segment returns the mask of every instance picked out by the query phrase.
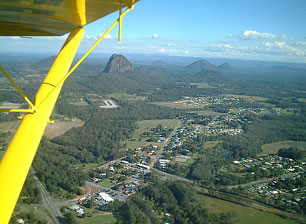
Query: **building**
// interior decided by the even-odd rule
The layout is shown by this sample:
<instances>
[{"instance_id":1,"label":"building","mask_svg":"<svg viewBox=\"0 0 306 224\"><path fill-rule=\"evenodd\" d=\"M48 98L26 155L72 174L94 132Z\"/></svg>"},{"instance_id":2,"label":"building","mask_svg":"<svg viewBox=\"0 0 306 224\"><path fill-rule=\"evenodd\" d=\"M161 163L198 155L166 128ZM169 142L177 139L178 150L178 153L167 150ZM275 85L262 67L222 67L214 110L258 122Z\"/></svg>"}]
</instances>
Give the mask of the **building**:
<instances>
[{"instance_id":1,"label":"building","mask_svg":"<svg viewBox=\"0 0 306 224\"><path fill-rule=\"evenodd\" d=\"M108 195L108 194L104 192L100 192L99 194L98 192L98 198L99 198L107 202L115 201L114 200L114 199Z\"/></svg>"},{"instance_id":2,"label":"building","mask_svg":"<svg viewBox=\"0 0 306 224\"><path fill-rule=\"evenodd\" d=\"M143 164L137 163L139 164L136 164L137 167L149 170L150 168L151 167Z\"/></svg>"}]
</instances>

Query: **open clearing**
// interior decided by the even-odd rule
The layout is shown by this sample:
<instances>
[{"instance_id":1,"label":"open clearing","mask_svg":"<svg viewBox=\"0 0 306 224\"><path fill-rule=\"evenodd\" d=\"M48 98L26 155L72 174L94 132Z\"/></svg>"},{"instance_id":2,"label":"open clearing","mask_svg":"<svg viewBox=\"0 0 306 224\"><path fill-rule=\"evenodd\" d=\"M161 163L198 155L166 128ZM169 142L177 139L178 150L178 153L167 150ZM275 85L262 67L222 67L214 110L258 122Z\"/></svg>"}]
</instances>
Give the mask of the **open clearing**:
<instances>
[{"instance_id":1,"label":"open clearing","mask_svg":"<svg viewBox=\"0 0 306 224\"><path fill-rule=\"evenodd\" d=\"M20 120L18 120L14 121L4 122L0 123L0 130L4 132L8 132L15 133L20 123Z\"/></svg>"},{"instance_id":2,"label":"open clearing","mask_svg":"<svg viewBox=\"0 0 306 224\"><path fill-rule=\"evenodd\" d=\"M282 148L296 147L302 149L306 150L306 142L300 141L286 141L282 142L278 142L264 145L262 147L263 152L257 155L260 156L264 156L270 154L277 154L278 150Z\"/></svg>"},{"instance_id":3,"label":"open clearing","mask_svg":"<svg viewBox=\"0 0 306 224\"><path fill-rule=\"evenodd\" d=\"M127 144L127 148L134 148L152 145L161 146L163 145L163 143L149 142L146 141L148 138L142 136L143 133L149 131L153 128L155 128L160 124L164 127L171 128L175 129L174 128L178 127L181 123L181 121L176 119L163 119L159 120L149 120L137 121L137 123L138 129L135 130L133 134L133 138L124 142Z\"/></svg>"},{"instance_id":4,"label":"open clearing","mask_svg":"<svg viewBox=\"0 0 306 224\"><path fill-rule=\"evenodd\" d=\"M73 121L55 121L55 123L53 124L48 124L44 133L44 137L45 136L52 139L53 138L59 136L63 134L69 130L74 127L79 127L83 125L84 123L84 122L78 119L77 119Z\"/></svg>"},{"instance_id":5,"label":"open clearing","mask_svg":"<svg viewBox=\"0 0 306 224\"><path fill-rule=\"evenodd\" d=\"M195 106L182 104L178 103L170 102L153 102L151 103L156 105L163 106L164 106L172 108L181 109L193 109L198 107Z\"/></svg>"},{"instance_id":6,"label":"open clearing","mask_svg":"<svg viewBox=\"0 0 306 224\"><path fill-rule=\"evenodd\" d=\"M222 141L206 141L204 144L204 148L212 148L219 144L220 143L222 143Z\"/></svg>"},{"instance_id":7,"label":"open clearing","mask_svg":"<svg viewBox=\"0 0 306 224\"><path fill-rule=\"evenodd\" d=\"M247 99L255 101L266 101L267 99L267 98L255 96L240 95L230 94L223 94L223 96L234 97L234 98Z\"/></svg>"},{"instance_id":8,"label":"open clearing","mask_svg":"<svg viewBox=\"0 0 306 224\"><path fill-rule=\"evenodd\" d=\"M206 110L201 110L197 111L190 111L190 113L197 113L199 115L208 116L212 115L219 116L228 114L226 113L222 113Z\"/></svg>"},{"instance_id":9,"label":"open clearing","mask_svg":"<svg viewBox=\"0 0 306 224\"><path fill-rule=\"evenodd\" d=\"M87 219L81 218L78 219L78 223L94 224L111 224L116 222L116 218L111 214L104 214L100 215L97 215L90 217L85 218Z\"/></svg>"},{"instance_id":10,"label":"open clearing","mask_svg":"<svg viewBox=\"0 0 306 224\"><path fill-rule=\"evenodd\" d=\"M306 103L306 98L299 98L298 101Z\"/></svg>"},{"instance_id":11,"label":"open clearing","mask_svg":"<svg viewBox=\"0 0 306 224\"><path fill-rule=\"evenodd\" d=\"M212 86L207 83L191 83L191 85L195 85L199 88L202 89L200 88L205 89L209 89L218 88L213 86Z\"/></svg>"},{"instance_id":12,"label":"open clearing","mask_svg":"<svg viewBox=\"0 0 306 224\"><path fill-rule=\"evenodd\" d=\"M290 224L299 223L292 220L282 218L276 215L266 212L262 211L252 208L222 200L202 195L199 195L200 200L202 200L205 206L209 211L209 212L216 213L222 213L231 212L235 214L236 215L235 219L235 223L240 224L268 224L266 223L273 224Z\"/></svg>"}]
</instances>

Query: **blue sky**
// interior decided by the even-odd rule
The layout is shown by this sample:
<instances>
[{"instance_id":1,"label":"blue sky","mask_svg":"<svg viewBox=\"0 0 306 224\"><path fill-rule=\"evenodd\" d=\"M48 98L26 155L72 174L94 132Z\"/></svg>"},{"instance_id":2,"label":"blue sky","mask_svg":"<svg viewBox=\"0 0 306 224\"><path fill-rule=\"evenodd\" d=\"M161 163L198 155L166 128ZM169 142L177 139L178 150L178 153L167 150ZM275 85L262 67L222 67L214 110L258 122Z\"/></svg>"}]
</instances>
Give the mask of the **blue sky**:
<instances>
[{"instance_id":1,"label":"blue sky","mask_svg":"<svg viewBox=\"0 0 306 224\"><path fill-rule=\"evenodd\" d=\"M220 57L295 62L306 63L306 0L300 0L171 0L142 0L136 4L135 9L127 14L123 21L123 43L117 43L117 29L113 30L108 37L95 51L109 53L146 53L206 57ZM57 52L64 41L64 37L52 38L36 38L30 39L1 37L0 42L0 51L52 51ZM81 52L89 48L99 34L104 32L109 25L117 18L118 12L86 26L86 35L80 48Z\"/></svg>"}]
</instances>

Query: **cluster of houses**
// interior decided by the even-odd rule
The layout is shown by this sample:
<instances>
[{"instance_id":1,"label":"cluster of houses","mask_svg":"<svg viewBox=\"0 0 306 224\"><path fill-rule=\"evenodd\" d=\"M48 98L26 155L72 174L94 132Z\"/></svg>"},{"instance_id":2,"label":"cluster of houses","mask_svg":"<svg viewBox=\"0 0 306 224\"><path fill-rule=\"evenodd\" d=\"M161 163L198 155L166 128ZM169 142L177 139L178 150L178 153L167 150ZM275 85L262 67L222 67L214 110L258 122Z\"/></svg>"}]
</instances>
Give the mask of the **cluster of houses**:
<instances>
[{"instance_id":1,"label":"cluster of houses","mask_svg":"<svg viewBox=\"0 0 306 224\"><path fill-rule=\"evenodd\" d=\"M236 97L228 96L204 96L202 97L184 97L184 99L179 101L175 101L174 103L177 104L181 104L198 108L207 107L214 105L220 105L225 104L230 105L234 105L241 102L245 102L254 103L254 100L250 99L245 99Z\"/></svg>"},{"instance_id":2,"label":"cluster of houses","mask_svg":"<svg viewBox=\"0 0 306 224\"><path fill-rule=\"evenodd\" d=\"M223 134L230 135L235 135L243 133L243 130L238 128L239 129L227 128L213 128L208 126L204 126L203 129L204 134L208 136L221 135L225 135Z\"/></svg>"},{"instance_id":3,"label":"cluster of houses","mask_svg":"<svg viewBox=\"0 0 306 224\"><path fill-rule=\"evenodd\" d=\"M138 190L139 182L137 181L132 181L132 182L125 184L124 188L123 191L124 189L124 194L129 195L136 193Z\"/></svg>"},{"instance_id":4,"label":"cluster of houses","mask_svg":"<svg viewBox=\"0 0 306 224\"><path fill-rule=\"evenodd\" d=\"M236 170L237 168L244 169L246 168L257 167L263 170L265 170L279 168L283 170L282 174L283 173L290 173L303 171L306 169L306 165L305 162L301 161L296 161L292 159L288 158L283 158L276 155L271 155L267 156L258 158L250 158L246 159L242 158L243 159L233 161L233 165L232 166L233 170Z\"/></svg>"},{"instance_id":5,"label":"cluster of houses","mask_svg":"<svg viewBox=\"0 0 306 224\"><path fill-rule=\"evenodd\" d=\"M293 205L298 205L304 201L305 201L306 197L305 192L306 194L306 190L305 186L299 187L294 186L291 188L287 185L286 184L286 189L283 189L277 188L278 184L278 182L287 180L286 179L286 178L279 178L280 179L265 182L260 184L255 184L248 186L245 190L253 194L257 194L258 196L266 199L269 198L271 204L271 201L275 203L275 201L279 200L278 204L283 203L286 205L292 204ZM292 177L287 177L287 178L292 179L298 179L302 177L305 173L303 174L298 174Z\"/></svg>"}]
</instances>

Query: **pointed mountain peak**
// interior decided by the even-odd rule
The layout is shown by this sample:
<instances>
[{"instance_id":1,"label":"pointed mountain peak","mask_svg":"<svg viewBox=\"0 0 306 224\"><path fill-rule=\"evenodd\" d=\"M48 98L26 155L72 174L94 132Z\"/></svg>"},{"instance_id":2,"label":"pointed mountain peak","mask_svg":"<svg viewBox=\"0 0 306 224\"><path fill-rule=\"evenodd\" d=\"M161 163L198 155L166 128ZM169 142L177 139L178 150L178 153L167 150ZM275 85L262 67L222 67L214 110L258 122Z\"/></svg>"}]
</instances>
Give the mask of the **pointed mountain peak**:
<instances>
[{"instance_id":1,"label":"pointed mountain peak","mask_svg":"<svg viewBox=\"0 0 306 224\"><path fill-rule=\"evenodd\" d=\"M233 67L227 62L225 63L224 63L220 65L217 67L218 69L226 71L233 70Z\"/></svg>"},{"instance_id":2,"label":"pointed mountain peak","mask_svg":"<svg viewBox=\"0 0 306 224\"><path fill-rule=\"evenodd\" d=\"M199 60L193 63L186 66L185 65L185 69L197 71L208 70L216 70L216 67L206 60L202 59L203 60Z\"/></svg>"},{"instance_id":3,"label":"pointed mountain peak","mask_svg":"<svg viewBox=\"0 0 306 224\"><path fill-rule=\"evenodd\" d=\"M107 65L106 66L104 70L104 73L116 74L123 73L127 71L135 70L132 64L122 55L113 54L110 58Z\"/></svg>"}]
</instances>

